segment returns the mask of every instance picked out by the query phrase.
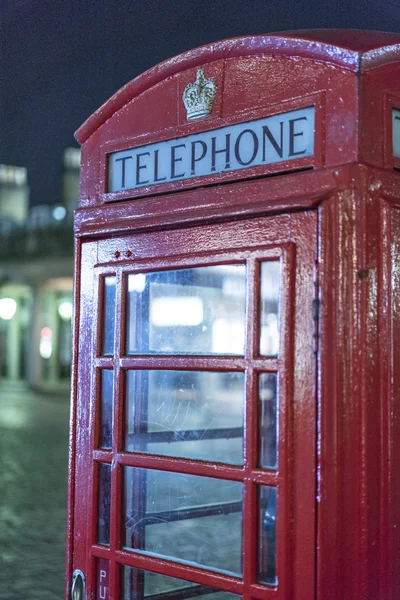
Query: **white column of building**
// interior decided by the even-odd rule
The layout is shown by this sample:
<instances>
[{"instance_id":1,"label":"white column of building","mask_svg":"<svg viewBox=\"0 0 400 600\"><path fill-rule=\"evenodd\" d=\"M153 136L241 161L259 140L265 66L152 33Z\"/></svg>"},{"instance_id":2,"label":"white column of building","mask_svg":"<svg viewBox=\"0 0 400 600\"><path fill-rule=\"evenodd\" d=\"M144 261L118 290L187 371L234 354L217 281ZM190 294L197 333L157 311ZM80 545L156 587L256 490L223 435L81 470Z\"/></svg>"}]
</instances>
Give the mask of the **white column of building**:
<instances>
[{"instance_id":1,"label":"white column of building","mask_svg":"<svg viewBox=\"0 0 400 600\"><path fill-rule=\"evenodd\" d=\"M21 375L21 359L20 346L21 342L20 319L20 310L19 303L17 300L17 309L13 317L8 323L7 344L7 378L14 381L20 379Z\"/></svg>"},{"instance_id":2,"label":"white column of building","mask_svg":"<svg viewBox=\"0 0 400 600\"><path fill-rule=\"evenodd\" d=\"M43 326L42 324L43 302L43 288L41 284L37 284L33 288L32 315L30 333L30 350L28 366L28 376L30 386L36 389L41 388L42 378L42 359L39 352L40 332Z\"/></svg>"},{"instance_id":3,"label":"white column of building","mask_svg":"<svg viewBox=\"0 0 400 600\"><path fill-rule=\"evenodd\" d=\"M47 359L49 362L48 381L48 385L53 388L57 387L59 378L58 357L59 335L59 324L58 311L57 292L51 288L46 291L47 299L46 297L47 305L47 321L46 325L52 330L52 351L51 356Z\"/></svg>"}]
</instances>

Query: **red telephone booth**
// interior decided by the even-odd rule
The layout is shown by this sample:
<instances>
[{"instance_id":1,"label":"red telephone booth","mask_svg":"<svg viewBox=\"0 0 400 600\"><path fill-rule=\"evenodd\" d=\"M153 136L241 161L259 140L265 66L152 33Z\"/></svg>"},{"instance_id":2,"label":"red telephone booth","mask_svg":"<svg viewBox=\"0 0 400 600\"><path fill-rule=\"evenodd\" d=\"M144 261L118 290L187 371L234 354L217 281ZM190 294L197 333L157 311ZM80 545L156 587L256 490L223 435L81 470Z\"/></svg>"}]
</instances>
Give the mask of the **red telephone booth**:
<instances>
[{"instance_id":1,"label":"red telephone booth","mask_svg":"<svg viewBox=\"0 0 400 600\"><path fill-rule=\"evenodd\" d=\"M400 309L400 36L370 32L321 31L237 38L195 49L156 66L123 87L78 130L77 139L82 145L81 197L75 220L76 248L76 297L69 503L67 590L74 600L181 600L199 597L211 600L396 600L400 589L400 423L399 419Z\"/></svg>"}]
</instances>

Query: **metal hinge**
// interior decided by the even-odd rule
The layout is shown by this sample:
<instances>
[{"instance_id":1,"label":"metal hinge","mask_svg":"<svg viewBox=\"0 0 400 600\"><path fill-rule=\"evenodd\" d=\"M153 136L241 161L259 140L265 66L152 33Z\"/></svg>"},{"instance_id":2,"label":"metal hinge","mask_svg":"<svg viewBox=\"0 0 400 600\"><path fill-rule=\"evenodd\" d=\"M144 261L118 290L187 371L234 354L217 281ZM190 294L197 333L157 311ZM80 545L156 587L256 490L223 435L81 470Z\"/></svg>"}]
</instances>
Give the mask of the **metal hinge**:
<instances>
[{"instance_id":1,"label":"metal hinge","mask_svg":"<svg viewBox=\"0 0 400 600\"><path fill-rule=\"evenodd\" d=\"M318 280L318 263L315 263L314 278L314 298L312 302L312 309L313 331L312 335L313 339L313 351L315 355L319 353L319 341L320 337L319 328L320 306L321 302L320 303L319 292L320 292Z\"/></svg>"},{"instance_id":2,"label":"metal hinge","mask_svg":"<svg viewBox=\"0 0 400 600\"><path fill-rule=\"evenodd\" d=\"M319 320L319 314L320 302L319 298L315 298L312 303L312 313L313 321L318 322Z\"/></svg>"}]
</instances>

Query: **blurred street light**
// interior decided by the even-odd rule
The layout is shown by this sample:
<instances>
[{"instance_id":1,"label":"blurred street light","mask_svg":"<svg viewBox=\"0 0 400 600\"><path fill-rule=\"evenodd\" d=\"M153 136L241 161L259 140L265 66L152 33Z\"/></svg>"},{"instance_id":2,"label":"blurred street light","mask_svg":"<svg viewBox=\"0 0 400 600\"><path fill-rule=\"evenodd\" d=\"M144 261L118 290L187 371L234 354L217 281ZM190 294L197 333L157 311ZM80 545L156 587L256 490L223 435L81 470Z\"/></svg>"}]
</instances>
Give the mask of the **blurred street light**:
<instances>
[{"instance_id":1,"label":"blurred street light","mask_svg":"<svg viewBox=\"0 0 400 600\"><path fill-rule=\"evenodd\" d=\"M12 298L3 298L1 299L0 300L0 318L4 320L11 320L14 316L16 312L17 308L17 304L15 300Z\"/></svg>"}]
</instances>

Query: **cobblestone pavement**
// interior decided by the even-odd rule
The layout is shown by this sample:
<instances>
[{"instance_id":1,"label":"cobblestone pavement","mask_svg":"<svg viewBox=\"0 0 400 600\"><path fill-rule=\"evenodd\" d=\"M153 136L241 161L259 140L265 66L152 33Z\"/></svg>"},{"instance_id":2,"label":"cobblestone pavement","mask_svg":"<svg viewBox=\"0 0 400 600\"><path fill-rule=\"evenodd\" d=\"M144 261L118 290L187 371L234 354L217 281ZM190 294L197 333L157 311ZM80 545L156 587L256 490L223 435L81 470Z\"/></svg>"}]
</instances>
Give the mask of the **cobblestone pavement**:
<instances>
[{"instance_id":1,"label":"cobblestone pavement","mask_svg":"<svg viewBox=\"0 0 400 600\"><path fill-rule=\"evenodd\" d=\"M65 529L69 404L67 395L53 396L35 394L20 385L10 385L0 384L0 600L62 600L64 584Z\"/></svg>"}]
</instances>

